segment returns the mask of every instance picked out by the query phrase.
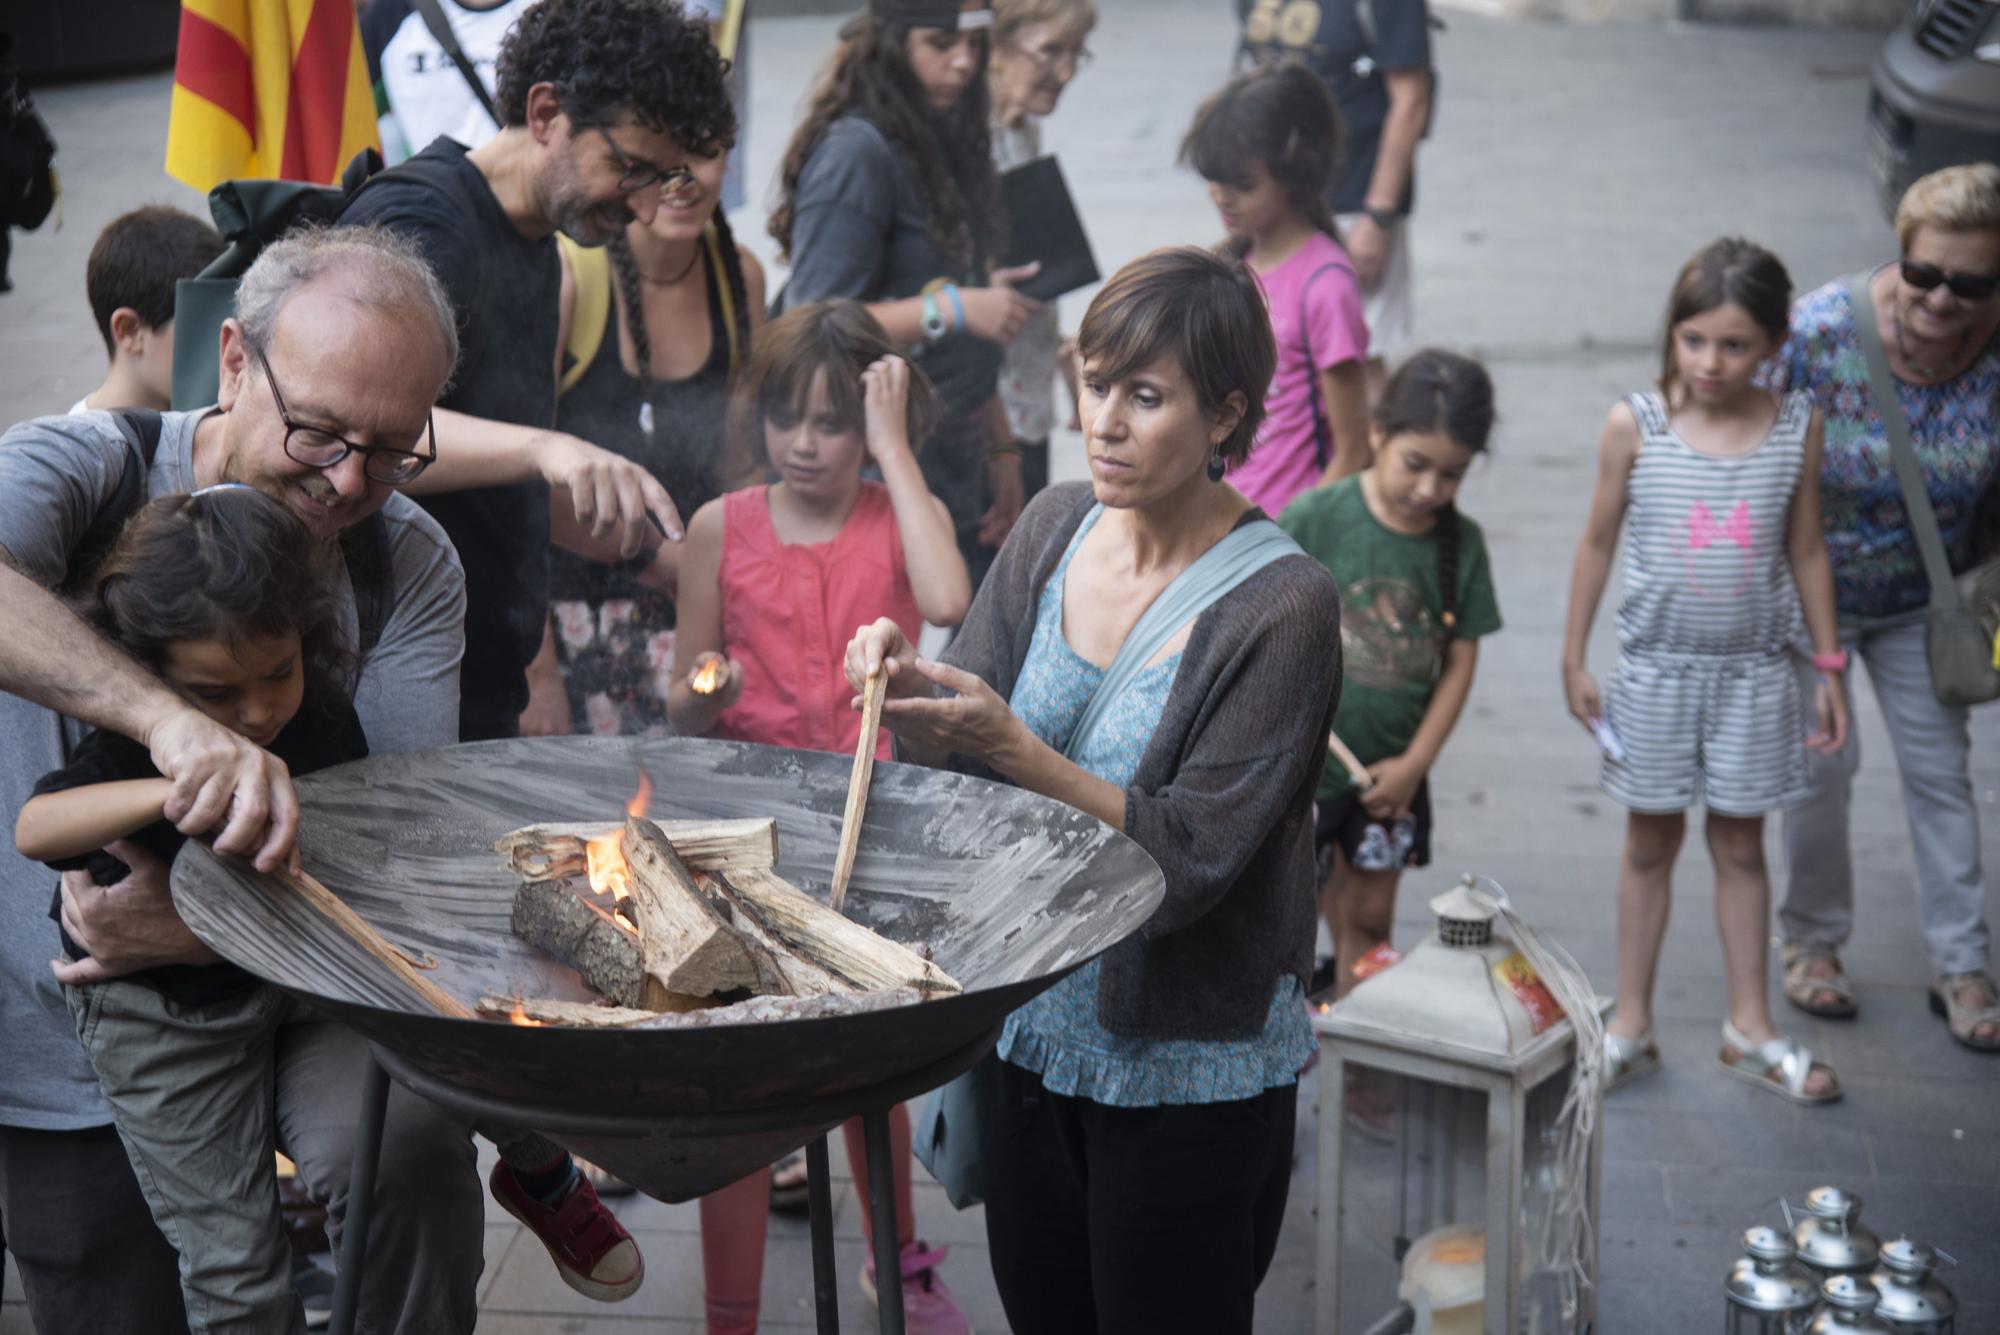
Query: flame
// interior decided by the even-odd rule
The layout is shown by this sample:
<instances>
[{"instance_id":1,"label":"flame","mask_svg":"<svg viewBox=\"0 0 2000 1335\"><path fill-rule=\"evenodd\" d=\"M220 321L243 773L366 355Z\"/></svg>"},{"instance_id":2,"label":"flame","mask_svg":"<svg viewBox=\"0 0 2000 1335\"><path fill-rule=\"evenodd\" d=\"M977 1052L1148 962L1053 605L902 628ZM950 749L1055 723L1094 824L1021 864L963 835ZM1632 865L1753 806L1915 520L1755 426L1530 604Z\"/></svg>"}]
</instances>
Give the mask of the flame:
<instances>
[{"instance_id":1,"label":"flame","mask_svg":"<svg viewBox=\"0 0 2000 1335\"><path fill-rule=\"evenodd\" d=\"M517 996L514 1000L508 1019L511 1025L523 1027L544 1027L543 1022L532 1019L526 1015L522 999Z\"/></svg>"},{"instance_id":2,"label":"flame","mask_svg":"<svg viewBox=\"0 0 2000 1335\"><path fill-rule=\"evenodd\" d=\"M725 680L726 664L719 656L706 659L690 676L690 687L695 693L703 695L713 694L720 690Z\"/></svg>"},{"instance_id":3,"label":"flame","mask_svg":"<svg viewBox=\"0 0 2000 1335\"><path fill-rule=\"evenodd\" d=\"M641 818L646 815L653 793L653 784L643 767L639 772L639 787L626 806L627 816Z\"/></svg>"},{"instance_id":4,"label":"flame","mask_svg":"<svg viewBox=\"0 0 2000 1335\"><path fill-rule=\"evenodd\" d=\"M619 832L615 831L586 841L585 848L588 884L597 895L610 895L617 901L622 901L629 896L629 870L622 851Z\"/></svg>"}]
</instances>

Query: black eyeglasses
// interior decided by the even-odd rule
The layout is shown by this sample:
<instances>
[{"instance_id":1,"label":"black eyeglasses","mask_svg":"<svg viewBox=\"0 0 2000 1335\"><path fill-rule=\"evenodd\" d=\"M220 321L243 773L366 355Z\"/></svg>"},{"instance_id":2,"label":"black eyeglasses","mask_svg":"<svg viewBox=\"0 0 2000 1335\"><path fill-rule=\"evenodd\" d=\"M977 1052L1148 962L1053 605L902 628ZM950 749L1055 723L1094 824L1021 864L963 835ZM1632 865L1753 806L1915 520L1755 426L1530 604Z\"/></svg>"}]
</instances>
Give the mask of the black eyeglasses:
<instances>
[{"instance_id":1,"label":"black eyeglasses","mask_svg":"<svg viewBox=\"0 0 2000 1335\"><path fill-rule=\"evenodd\" d=\"M621 194L631 194L656 186L661 186L670 191L694 181L693 173L686 167L663 168L649 162L633 158L620 148L603 126L593 127L603 139L620 173L616 186Z\"/></svg>"},{"instance_id":2,"label":"black eyeglasses","mask_svg":"<svg viewBox=\"0 0 2000 1335\"><path fill-rule=\"evenodd\" d=\"M1947 286L1953 296L1968 302L1984 301L2000 290L2000 275L1980 275L1948 272L1937 266L1904 258L1900 264L1900 274L1905 283L1918 290L1928 292L1941 285Z\"/></svg>"},{"instance_id":3,"label":"black eyeglasses","mask_svg":"<svg viewBox=\"0 0 2000 1335\"><path fill-rule=\"evenodd\" d=\"M324 429L295 422L290 416L264 353L252 348L251 353L261 368L286 431L283 450L294 461L317 469L333 468L351 453L362 455L364 474L372 481L399 487L416 479L436 458L434 415L427 414L428 454L377 446L360 446Z\"/></svg>"}]
</instances>

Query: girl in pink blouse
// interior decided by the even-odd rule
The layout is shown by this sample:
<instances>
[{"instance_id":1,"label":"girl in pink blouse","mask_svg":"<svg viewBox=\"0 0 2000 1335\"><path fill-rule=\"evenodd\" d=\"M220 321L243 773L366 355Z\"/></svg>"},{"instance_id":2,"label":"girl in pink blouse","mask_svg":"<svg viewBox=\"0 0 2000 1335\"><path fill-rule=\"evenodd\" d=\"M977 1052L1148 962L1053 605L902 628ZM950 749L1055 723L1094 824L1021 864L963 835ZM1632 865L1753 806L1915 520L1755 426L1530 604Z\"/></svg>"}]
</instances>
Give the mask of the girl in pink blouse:
<instances>
[{"instance_id":1,"label":"girl in pink blouse","mask_svg":"<svg viewBox=\"0 0 2000 1335\"><path fill-rule=\"evenodd\" d=\"M926 488L913 444L927 437L937 410L929 382L894 352L880 324L856 301L822 301L795 308L763 329L731 407L729 430L761 458L778 480L725 495L701 508L689 523L679 576L678 619L667 699L670 719L679 733L849 753L858 744L860 723L841 660L855 627L889 616L914 640L925 622L954 627L966 613L972 592L949 512ZM701 1200L708 1331L715 1335L738 1335L756 1330L768 1205L769 1172L760 1172ZM944 1255L914 1239L908 1116L899 1106L890 1116L908 1329L954 1331L968 1328L934 1268ZM869 1220L859 1119L844 1127L865 1230ZM697 673L717 679L713 690L697 690ZM886 731L876 754L891 755ZM883 480L862 479L871 463ZM872 1270L862 1280L872 1297Z\"/></svg>"},{"instance_id":2,"label":"girl in pink blouse","mask_svg":"<svg viewBox=\"0 0 2000 1335\"><path fill-rule=\"evenodd\" d=\"M1277 365L1265 399L1266 415L1249 456L1228 470L1228 482L1273 518L1298 494L1368 467L1366 362L1369 346L1361 293L1324 197L1341 141L1338 115L1320 79L1294 60L1241 73L1202 104L1182 146L1180 158L1203 176L1229 236L1228 248L1243 258L1263 288L1277 350Z\"/></svg>"}]
</instances>

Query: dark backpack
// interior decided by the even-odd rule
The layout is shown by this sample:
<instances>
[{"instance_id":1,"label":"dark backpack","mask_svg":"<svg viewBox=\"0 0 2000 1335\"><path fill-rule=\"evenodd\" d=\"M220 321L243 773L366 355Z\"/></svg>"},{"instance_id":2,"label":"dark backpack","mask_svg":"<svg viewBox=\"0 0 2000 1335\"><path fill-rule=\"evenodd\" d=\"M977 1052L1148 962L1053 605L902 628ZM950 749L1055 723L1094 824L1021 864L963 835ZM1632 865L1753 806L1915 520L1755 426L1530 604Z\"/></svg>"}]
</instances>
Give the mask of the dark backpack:
<instances>
[{"instance_id":1,"label":"dark backpack","mask_svg":"<svg viewBox=\"0 0 2000 1335\"><path fill-rule=\"evenodd\" d=\"M127 458L112 499L97 514L83 539L72 549L60 592L72 598L85 594L128 519L145 504L148 494L147 477L156 455L162 432L162 414L146 409L120 409L110 414L126 444ZM379 512L340 533L342 555L354 592L358 633L358 660L364 661L378 642L389 611L391 566L386 522Z\"/></svg>"}]
</instances>

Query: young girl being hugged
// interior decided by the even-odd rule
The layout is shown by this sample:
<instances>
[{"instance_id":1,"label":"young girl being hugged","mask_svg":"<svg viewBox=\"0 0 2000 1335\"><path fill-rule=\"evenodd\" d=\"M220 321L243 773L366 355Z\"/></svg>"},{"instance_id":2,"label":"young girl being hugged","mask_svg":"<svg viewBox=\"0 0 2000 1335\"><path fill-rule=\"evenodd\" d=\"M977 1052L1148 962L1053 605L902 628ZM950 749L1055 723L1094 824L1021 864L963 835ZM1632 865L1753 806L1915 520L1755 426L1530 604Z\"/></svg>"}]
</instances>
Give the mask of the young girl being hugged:
<instances>
[{"instance_id":1,"label":"young girl being hugged","mask_svg":"<svg viewBox=\"0 0 2000 1335\"><path fill-rule=\"evenodd\" d=\"M1276 516L1301 492L1362 470L1368 464L1366 364L1369 342L1360 289L1324 197L1341 146L1338 116L1321 80L1296 61L1285 61L1239 74L1201 106L1181 148L1181 158L1204 178L1229 236L1228 246L1257 276L1266 298L1279 361L1265 401L1267 414L1248 458L1229 469L1228 481L1269 515Z\"/></svg>"},{"instance_id":2,"label":"young girl being hugged","mask_svg":"<svg viewBox=\"0 0 2000 1335\"><path fill-rule=\"evenodd\" d=\"M1730 1006L1719 1056L1723 1070L1798 1103L1827 1103L1841 1094L1835 1075L1802 1045L1775 1033L1767 1003L1768 880L1762 846L1763 817L1806 796L1805 747L1837 751L1849 727L1844 697L1831 677L1841 671L1830 567L1819 518L1822 419L1805 392L1775 394L1759 387L1754 375L1787 336L1791 280L1776 256L1746 241L1726 237L1705 247L1683 267L1670 299L1660 384L1613 405L1603 428L1598 479L1572 575L1562 666L1568 708L1600 740L1605 790L1629 809L1617 909L1618 1006L1607 1028L1608 1078L1613 1085L1657 1069L1661 1058L1652 1034L1652 987L1669 915L1671 872L1692 803L1703 801ZM1603 697L1585 666L1587 642L1622 526L1627 527L1623 599L1617 612L1620 665ZM1808 737L1792 653L1801 608L1820 672L1814 703L1819 732Z\"/></svg>"},{"instance_id":3,"label":"young girl being hugged","mask_svg":"<svg viewBox=\"0 0 2000 1335\"><path fill-rule=\"evenodd\" d=\"M1458 512L1454 498L1475 457L1485 452L1494 419L1492 382L1479 362L1446 351L1427 349L1416 353L1389 378L1367 436L1373 460L1365 471L1303 495L1282 516L1281 525L1333 574L1341 589L1344 680L1333 732L1365 773L1356 773L1337 751L1329 751L1316 794L1318 848L1327 871L1319 902L1336 947L1338 996L1367 974L1356 969L1389 938L1400 871L1429 864L1432 816L1427 777L1461 712L1474 678L1479 640L1502 625L1480 526Z\"/></svg>"},{"instance_id":4,"label":"young girl being hugged","mask_svg":"<svg viewBox=\"0 0 2000 1335\"><path fill-rule=\"evenodd\" d=\"M824 301L795 308L767 326L732 401L731 430L769 464L779 481L729 494L704 506L690 522L681 563L677 628L668 709L678 732L830 751L853 751L861 723L843 674L843 654L854 627L888 615L914 639L925 622L954 627L965 614L972 591L949 511L927 488L915 454L936 416L928 381L895 354L883 327L856 301ZM723 1335L756 1330L770 1174L760 1173L702 1199L708 1330ZM891 1118L908 1330L959 1333L970 1329L935 1271L944 1254L914 1239L908 1115L899 1107ZM847 1144L866 1224L865 1161L858 1118L846 1124ZM863 481L863 465L873 463L883 481ZM713 690L699 690L697 674L716 678ZM878 757L891 756L886 732L878 743ZM872 1260L861 1281L873 1297Z\"/></svg>"},{"instance_id":5,"label":"young girl being hugged","mask_svg":"<svg viewBox=\"0 0 2000 1335\"><path fill-rule=\"evenodd\" d=\"M66 988L65 997L153 1216L179 1257L185 1304L205 1329L304 1330L291 1279L291 1251L278 1224L273 1146L281 1144L273 1103L274 1064L289 1026L321 1022L302 1006L230 963L169 966ZM103 633L212 717L283 759L294 776L368 755L368 746L351 698L352 660L342 643L332 554L281 504L243 483L226 483L155 500L132 516L96 573L88 616ZM169 864L186 839L161 813L169 786L140 742L100 729L82 739L65 767L42 777L18 818L15 843L23 854L60 870L87 868L99 884L115 884L127 869L106 847L124 839ZM559 1147L533 1134L509 1138L491 1184L497 1199L542 1238L571 1287L606 1301L631 1295L644 1275L638 1250ZM71 961L85 954L65 930L61 942ZM50 914L61 922L59 893Z\"/></svg>"}]
</instances>

